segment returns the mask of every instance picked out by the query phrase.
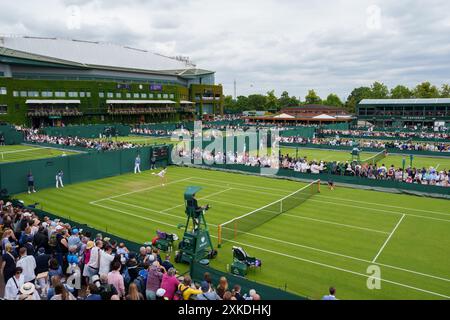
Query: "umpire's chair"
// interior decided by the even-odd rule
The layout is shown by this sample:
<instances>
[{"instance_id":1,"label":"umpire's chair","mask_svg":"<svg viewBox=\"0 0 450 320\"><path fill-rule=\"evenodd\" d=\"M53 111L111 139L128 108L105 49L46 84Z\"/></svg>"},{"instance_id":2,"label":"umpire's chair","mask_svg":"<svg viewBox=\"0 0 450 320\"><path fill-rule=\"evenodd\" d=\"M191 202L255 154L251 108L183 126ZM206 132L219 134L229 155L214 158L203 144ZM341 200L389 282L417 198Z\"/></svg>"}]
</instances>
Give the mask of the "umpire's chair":
<instances>
[{"instance_id":1,"label":"umpire's chair","mask_svg":"<svg viewBox=\"0 0 450 320\"><path fill-rule=\"evenodd\" d=\"M240 276L245 276L247 273L249 268L261 268L262 261L254 257L250 257L243 248L234 246L232 247L233 257L233 262L231 266L231 273Z\"/></svg>"}]
</instances>

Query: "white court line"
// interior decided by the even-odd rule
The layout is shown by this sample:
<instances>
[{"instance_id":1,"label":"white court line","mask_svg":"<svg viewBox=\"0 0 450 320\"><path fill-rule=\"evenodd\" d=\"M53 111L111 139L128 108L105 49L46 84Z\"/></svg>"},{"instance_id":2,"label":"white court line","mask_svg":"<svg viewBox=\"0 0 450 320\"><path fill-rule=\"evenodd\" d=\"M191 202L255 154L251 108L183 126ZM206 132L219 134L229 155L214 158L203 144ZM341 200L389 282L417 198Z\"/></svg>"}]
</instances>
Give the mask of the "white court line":
<instances>
[{"instance_id":1,"label":"white court line","mask_svg":"<svg viewBox=\"0 0 450 320\"><path fill-rule=\"evenodd\" d=\"M104 198L90 202L90 204L95 204L95 203L107 200L113 199L127 195L149 190L157 188L162 186L158 184L153 186L141 189L135 190L134 191L121 194L105 198ZM183 179L175 180L165 184L166 185L174 184L180 182L186 181L192 179L190 178L185 178Z\"/></svg>"},{"instance_id":2,"label":"white court line","mask_svg":"<svg viewBox=\"0 0 450 320\"><path fill-rule=\"evenodd\" d=\"M251 247L259 250L264 251L278 255L287 257L293 259L317 265L327 268L329 268L348 273L361 276L367 278L371 275L360 273L346 269L322 263L315 261L302 258L296 256L288 255L283 253L262 248L258 247L249 244L228 240L231 242L238 244L242 246ZM95 205L127 215L158 223L178 229L176 225L171 224L150 218L137 215L121 210L114 208L112 208L98 204ZM411 286L397 282L385 279L379 279L382 281L403 287L445 298L450 300L450 297L442 294L427 290ZM211 235L212 238L218 238L215 236Z\"/></svg>"},{"instance_id":3,"label":"white court line","mask_svg":"<svg viewBox=\"0 0 450 320\"><path fill-rule=\"evenodd\" d=\"M317 219L303 216L287 214L288 213L283 213L279 215L286 216L300 219L309 220L321 223L328 224L336 225L345 227L350 228L362 230L372 232L385 234L389 234L389 232L372 229L368 228L351 225L334 222L326 220ZM228 202L224 202L222 201L209 199L209 201L226 205L244 208L250 210L255 210L259 208L257 208L246 206L236 204Z\"/></svg>"},{"instance_id":4,"label":"white court line","mask_svg":"<svg viewBox=\"0 0 450 320\"><path fill-rule=\"evenodd\" d=\"M333 205L349 207L353 208L362 209L369 211L379 212L387 214L391 214L402 215L403 213L401 212L370 207L358 206L349 204L326 201L315 199L310 198L308 201L331 204ZM444 219L425 216L413 214L406 214L406 215L420 218L440 221L449 222L450 224L450 219ZM238 188L233 189L256 193L265 194L273 196L275 194L271 193L262 191L248 189ZM224 187L217 184L206 183L202 183L205 185L215 186L220 187ZM337 198L322 196L318 194L314 197L321 197L337 199L341 199L342 198ZM362 211L361 214L371 214L370 212ZM196 177L193 177L190 179L195 180L200 179ZM341 200L347 200L346 198ZM359 200L354 202L360 202ZM445 215L445 213L439 213ZM352 201L351 199L347 201Z\"/></svg>"},{"instance_id":5,"label":"white court line","mask_svg":"<svg viewBox=\"0 0 450 320\"><path fill-rule=\"evenodd\" d=\"M223 190L206 196L198 199L198 200L202 200L207 199L210 197L220 194L224 193L233 189L234 188L230 188ZM183 202L182 204L169 208L162 210L162 212L164 212L169 211L174 209L185 205Z\"/></svg>"},{"instance_id":6,"label":"white court line","mask_svg":"<svg viewBox=\"0 0 450 320\"><path fill-rule=\"evenodd\" d=\"M403 214L401 218L400 218L398 222L382 246L375 257L372 261L374 264L375 262L385 247L396 230L404 218L405 216L405 214Z\"/></svg>"},{"instance_id":7,"label":"white court line","mask_svg":"<svg viewBox=\"0 0 450 320\"><path fill-rule=\"evenodd\" d=\"M440 166L440 163L436 165L438 166L435 167L436 171Z\"/></svg>"},{"instance_id":8,"label":"white court line","mask_svg":"<svg viewBox=\"0 0 450 320\"><path fill-rule=\"evenodd\" d=\"M344 198L326 196L318 194L318 197L330 198L331 199L341 200L361 203L366 204L373 206L373 205L380 206L389 207L404 210L416 211L420 212L431 213L437 214L450 215L450 213L446 213L427 210L413 208L407 207L396 206L379 203L368 202L355 200ZM257 186L252 185L251 188L255 189L255 188L288 193L293 191L283 189L267 187ZM216 182L217 180L199 177L193 177L190 179L212 181ZM233 182L227 182L227 184L231 184L240 185L248 188L246 189L247 191L249 186L250 185ZM419 217L424 217L423 215Z\"/></svg>"},{"instance_id":9,"label":"white court line","mask_svg":"<svg viewBox=\"0 0 450 320\"><path fill-rule=\"evenodd\" d=\"M303 248L310 250L341 257L346 258L357 261L368 263L372 263L372 261L342 254L330 251L308 246L290 242L272 238L256 234L250 233L245 234L255 237L290 245ZM415 274L448 282L450 282L450 279L448 279L432 275L427 274L420 272L407 269L386 264L378 263L376 264L387 267L393 269L401 271ZM184 219L184 217L177 215L170 214L166 212L153 210L153 209L142 207L132 204L115 200L108 200L111 201L148 211L153 212L159 213L163 215L174 217L180 219ZM214 224L208 223L208 225L214 227L218 226ZM94 205L100 206L102 205L95 204Z\"/></svg>"}]
</instances>

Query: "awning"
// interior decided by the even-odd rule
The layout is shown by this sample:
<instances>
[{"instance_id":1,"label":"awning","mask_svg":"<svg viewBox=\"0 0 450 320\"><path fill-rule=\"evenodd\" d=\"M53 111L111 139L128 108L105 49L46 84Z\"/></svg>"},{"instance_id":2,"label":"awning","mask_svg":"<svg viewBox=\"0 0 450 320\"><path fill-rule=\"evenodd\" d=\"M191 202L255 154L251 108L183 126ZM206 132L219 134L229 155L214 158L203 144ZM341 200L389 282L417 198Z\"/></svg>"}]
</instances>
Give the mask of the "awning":
<instances>
[{"instance_id":1,"label":"awning","mask_svg":"<svg viewBox=\"0 0 450 320\"><path fill-rule=\"evenodd\" d=\"M319 119L329 120L336 119L335 117L325 114L321 114L321 115L313 117L313 119L317 119L321 120Z\"/></svg>"},{"instance_id":2,"label":"awning","mask_svg":"<svg viewBox=\"0 0 450 320\"><path fill-rule=\"evenodd\" d=\"M80 104L80 100L45 100L42 99L38 100L26 100L26 104Z\"/></svg>"},{"instance_id":3,"label":"awning","mask_svg":"<svg viewBox=\"0 0 450 320\"><path fill-rule=\"evenodd\" d=\"M195 104L193 102L189 101L182 100L181 99L180 104Z\"/></svg>"},{"instance_id":4,"label":"awning","mask_svg":"<svg viewBox=\"0 0 450 320\"><path fill-rule=\"evenodd\" d=\"M285 119L294 119L295 117L291 115L284 113L281 114L276 116L274 116L274 118Z\"/></svg>"},{"instance_id":5,"label":"awning","mask_svg":"<svg viewBox=\"0 0 450 320\"><path fill-rule=\"evenodd\" d=\"M109 104L135 104L133 105L140 104L175 104L175 102L171 100L106 100L106 103Z\"/></svg>"}]
</instances>

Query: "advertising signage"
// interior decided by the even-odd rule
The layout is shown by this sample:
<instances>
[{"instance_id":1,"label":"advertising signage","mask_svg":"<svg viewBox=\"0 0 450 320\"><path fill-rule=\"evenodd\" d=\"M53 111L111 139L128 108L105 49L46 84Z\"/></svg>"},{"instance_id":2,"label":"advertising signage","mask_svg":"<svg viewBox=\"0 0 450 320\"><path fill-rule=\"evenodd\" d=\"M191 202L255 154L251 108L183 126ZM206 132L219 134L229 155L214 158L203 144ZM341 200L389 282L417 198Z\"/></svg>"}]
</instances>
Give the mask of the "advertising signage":
<instances>
[{"instance_id":1,"label":"advertising signage","mask_svg":"<svg viewBox=\"0 0 450 320\"><path fill-rule=\"evenodd\" d=\"M150 85L150 91L162 91L163 87L162 89L162 85L155 84L151 84L153 85Z\"/></svg>"}]
</instances>

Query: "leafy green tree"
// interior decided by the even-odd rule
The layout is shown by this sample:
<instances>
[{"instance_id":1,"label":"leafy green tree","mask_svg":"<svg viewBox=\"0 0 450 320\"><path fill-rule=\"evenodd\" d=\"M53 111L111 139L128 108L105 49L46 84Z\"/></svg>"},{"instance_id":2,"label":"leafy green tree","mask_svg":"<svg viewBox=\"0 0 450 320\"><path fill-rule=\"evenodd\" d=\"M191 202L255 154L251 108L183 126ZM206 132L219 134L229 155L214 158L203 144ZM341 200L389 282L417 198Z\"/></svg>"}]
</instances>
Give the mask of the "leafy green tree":
<instances>
[{"instance_id":1,"label":"leafy green tree","mask_svg":"<svg viewBox=\"0 0 450 320\"><path fill-rule=\"evenodd\" d=\"M343 106L343 102L341 100L336 94L330 93L327 98L323 103L328 106L332 106L341 107Z\"/></svg>"},{"instance_id":2,"label":"leafy green tree","mask_svg":"<svg viewBox=\"0 0 450 320\"><path fill-rule=\"evenodd\" d=\"M276 96L275 95L274 90L272 90L267 92L265 109L268 110L279 110L278 100Z\"/></svg>"},{"instance_id":3,"label":"leafy green tree","mask_svg":"<svg viewBox=\"0 0 450 320\"><path fill-rule=\"evenodd\" d=\"M413 92L415 98L438 98L440 95L438 88L430 83L431 82L424 82L416 86Z\"/></svg>"},{"instance_id":4,"label":"leafy green tree","mask_svg":"<svg viewBox=\"0 0 450 320\"><path fill-rule=\"evenodd\" d=\"M267 100L266 96L259 94L248 95L248 106L249 110L251 110L264 111L266 106Z\"/></svg>"},{"instance_id":5,"label":"leafy green tree","mask_svg":"<svg viewBox=\"0 0 450 320\"><path fill-rule=\"evenodd\" d=\"M225 113L229 112L233 113L239 111L238 109L237 111L237 104L236 102L231 95L228 95L224 97L224 102L223 106L224 110Z\"/></svg>"},{"instance_id":6,"label":"leafy green tree","mask_svg":"<svg viewBox=\"0 0 450 320\"><path fill-rule=\"evenodd\" d=\"M240 112L250 110L248 104L248 98L245 96L238 96L236 100L236 110Z\"/></svg>"},{"instance_id":7,"label":"leafy green tree","mask_svg":"<svg viewBox=\"0 0 450 320\"><path fill-rule=\"evenodd\" d=\"M287 91L283 91L279 99L278 100L278 106L281 108L289 107L291 104L291 99L288 92Z\"/></svg>"},{"instance_id":8,"label":"leafy green tree","mask_svg":"<svg viewBox=\"0 0 450 320\"><path fill-rule=\"evenodd\" d=\"M440 97L443 98L450 98L450 85L448 84L443 84L441 87L440 93Z\"/></svg>"},{"instance_id":9,"label":"leafy green tree","mask_svg":"<svg viewBox=\"0 0 450 320\"><path fill-rule=\"evenodd\" d=\"M372 96L372 92L371 88L367 87L361 87L353 89L353 90L348 97L345 104L346 109L350 112L355 112L356 108L356 106L361 100L366 99L370 99Z\"/></svg>"},{"instance_id":10,"label":"leafy green tree","mask_svg":"<svg viewBox=\"0 0 450 320\"><path fill-rule=\"evenodd\" d=\"M389 90L387 86L382 83L378 82L374 82L371 87L371 98L374 99L384 99L388 98L389 94Z\"/></svg>"},{"instance_id":11,"label":"leafy green tree","mask_svg":"<svg viewBox=\"0 0 450 320\"><path fill-rule=\"evenodd\" d=\"M396 87L392 88L390 93L390 97L394 99L408 99L413 97L413 93L408 87L401 85L397 85Z\"/></svg>"},{"instance_id":12,"label":"leafy green tree","mask_svg":"<svg viewBox=\"0 0 450 320\"><path fill-rule=\"evenodd\" d=\"M321 104L322 102L321 98L316 94L315 90L309 90L307 95L305 97L305 104Z\"/></svg>"}]
</instances>

